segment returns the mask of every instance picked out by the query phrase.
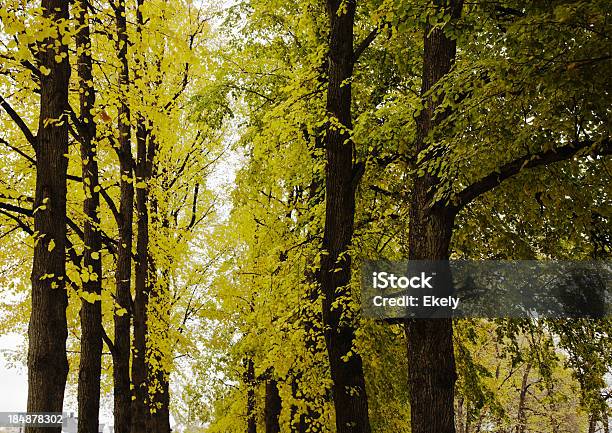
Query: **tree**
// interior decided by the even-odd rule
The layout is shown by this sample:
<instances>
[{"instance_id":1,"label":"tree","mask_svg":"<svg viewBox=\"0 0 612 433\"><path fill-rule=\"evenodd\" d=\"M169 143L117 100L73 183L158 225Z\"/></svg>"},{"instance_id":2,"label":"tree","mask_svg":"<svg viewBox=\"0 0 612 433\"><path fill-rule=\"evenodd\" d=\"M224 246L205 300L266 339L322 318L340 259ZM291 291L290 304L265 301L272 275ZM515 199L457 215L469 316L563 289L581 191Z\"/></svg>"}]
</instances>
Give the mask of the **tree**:
<instances>
[{"instance_id":1,"label":"tree","mask_svg":"<svg viewBox=\"0 0 612 433\"><path fill-rule=\"evenodd\" d=\"M85 217L83 231L83 267L88 270L89 280L83 284L83 289L86 293L83 299L80 313L81 323L81 352L78 385L78 429L80 433L97 433L99 424L101 363L103 346L102 335L102 241L99 212L100 198L100 190L96 143L96 126L93 114L96 91L93 85L93 78L89 16L87 2L83 1L76 6L77 25L79 29L76 36L76 43L78 54L78 75L80 91L79 106L79 134L81 142L82 175L84 192L83 211Z\"/></svg>"},{"instance_id":2,"label":"tree","mask_svg":"<svg viewBox=\"0 0 612 433\"><path fill-rule=\"evenodd\" d=\"M339 433L350 432L370 432L366 390L361 355L352 351L355 337L350 308L346 306L350 297L351 262L348 250L353 234L355 206L355 189L363 172L363 166L353 164L353 146L349 132L352 128L351 111L351 82L354 59L353 30L356 2L329 1L327 5L330 27L327 102L326 107L330 117L325 136L326 162L325 190L326 196L325 226L322 247L320 277L323 306L323 322L333 384L332 388L336 413L336 428Z\"/></svg>"},{"instance_id":3,"label":"tree","mask_svg":"<svg viewBox=\"0 0 612 433\"><path fill-rule=\"evenodd\" d=\"M560 133L559 142L543 150L533 151L501 163L491 172L460 186L456 192L457 186L447 174L446 164L452 164L452 160L445 155L445 146L452 146L448 135L450 131L459 135L466 124L458 120L462 114L453 117L456 108L448 101L446 93L450 86L447 82L439 85L450 72L456 60L458 30L454 26L459 20L463 6L462 1L436 2L434 12L443 18L440 22L430 14L424 32L423 71L421 95L423 99L423 108L416 119L417 133L415 148L419 155L413 181L410 218L409 259L445 260L449 257L451 241L457 213L469 205L474 200L526 169L535 168L572 158L583 149L591 149L600 154L608 154L610 150L608 136L598 140L582 139ZM455 373L452 343L452 329L450 321L417 321L406 323L409 356L411 393L412 425L414 433L431 431L454 432L453 410ZM455 101L461 100L461 93L456 87L451 94ZM522 12L516 12L521 18L530 14ZM445 144L441 145L436 140L443 140Z\"/></svg>"},{"instance_id":4,"label":"tree","mask_svg":"<svg viewBox=\"0 0 612 433\"><path fill-rule=\"evenodd\" d=\"M66 183L68 160L65 156L68 152L68 88L70 73L67 44L65 38L68 34L69 18L68 3L56 0L43 0L42 5L41 24L50 29L49 35L37 43L37 56L40 72L40 110L37 136L29 135L35 149L37 165L36 176L36 188L33 206L35 242L31 277L32 289L32 310L28 332L29 341L28 358L28 399L27 410L31 412L61 412L68 367L66 352L67 325L66 318L67 294L65 289L66 279ZM41 432L46 429L29 427L25 430L29 433ZM52 429L59 432L59 427Z\"/></svg>"}]
</instances>

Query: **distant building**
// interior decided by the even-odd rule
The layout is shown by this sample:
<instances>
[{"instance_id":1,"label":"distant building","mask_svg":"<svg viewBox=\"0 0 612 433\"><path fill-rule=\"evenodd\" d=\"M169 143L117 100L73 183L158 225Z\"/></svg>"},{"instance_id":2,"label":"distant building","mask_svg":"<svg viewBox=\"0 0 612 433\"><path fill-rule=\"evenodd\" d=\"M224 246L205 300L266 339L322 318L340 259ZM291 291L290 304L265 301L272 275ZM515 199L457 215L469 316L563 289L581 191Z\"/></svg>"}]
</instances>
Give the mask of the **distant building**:
<instances>
[{"instance_id":1,"label":"distant building","mask_svg":"<svg viewBox=\"0 0 612 433\"><path fill-rule=\"evenodd\" d=\"M63 419L62 428L62 433L77 433L78 429L78 417L71 412L67 417ZM99 424L98 429L98 433L108 433L109 431L107 428L105 431L105 424ZM112 427L109 433L112 433Z\"/></svg>"}]
</instances>

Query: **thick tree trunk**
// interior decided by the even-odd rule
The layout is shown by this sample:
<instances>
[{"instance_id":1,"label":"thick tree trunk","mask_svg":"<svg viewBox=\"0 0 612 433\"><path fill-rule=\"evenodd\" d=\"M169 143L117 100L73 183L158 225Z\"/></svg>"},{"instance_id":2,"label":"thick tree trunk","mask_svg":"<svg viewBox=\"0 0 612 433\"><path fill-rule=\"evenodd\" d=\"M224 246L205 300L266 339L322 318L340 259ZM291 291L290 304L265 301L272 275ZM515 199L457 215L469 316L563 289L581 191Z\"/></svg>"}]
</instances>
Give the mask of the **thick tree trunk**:
<instances>
[{"instance_id":1,"label":"thick tree trunk","mask_svg":"<svg viewBox=\"0 0 612 433\"><path fill-rule=\"evenodd\" d=\"M99 296L101 292L102 271L101 252L102 239L99 227L100 221L98 213L99 203L99 180L95 141L96 127L91 111L95 103L95 90L93 86L92 63L90 52L91 44L86 0L79 2L78 22L80 29L76 37L77 49L79 53L78 71L80 94L80 122L82 173L85 198L83 205L83 211L86 217L83 230L84 251L83 266L91 273L96 275L83 284L84 291ZM102 344L102 317L101 300L96 299L93 303L83 300L80 313L81 323L81 353L78 384L78 433L98 433L100 398L100 387Z\"/></svg>"},{"instance_id":2,"label":"thick tree trunk","mask_svg":"<svg viewBox=\"0 0 612 433\"><path fill-rule=\"evenodd\" d=\"M70 74L67 46L59 42L61 35L57 41L49 38L38 45L38 63L49 70L49 74L40 76L40 109L36 151L37 168L34 207L34 229L37 234L34 250L31 278L32 288L31 313L28 331L29 342L28 357L28 390L27 411L32 412L61 412L68 370L66 351L67 327L66 310L68 301L65 286L66 224L66 183L68 160L65 156L68 152L68 121L66 114L68 107L68 89ZM68 2L57 0L42 0L43 16L52 21L68 20ZM39 428L27 427L26 433L60 433L60 428ZM64 56L59 63L54 59L57 54ZM59 43L58 51L51 48Z\"/></svg>"},{"instance_id":3,"label":"thick tree trunk","mask_svg":"<svg viewBox=\"0 0 612 433\"><path fill-rule=\"evenodd\" d=\"M405 327L407 340L412 433L454 433L454 390L456 374L452 336L452 321L448 319L420 319L406 321ZM447 260L456 210L432 203L432 197L439 179L432 173L426 173L415 178L410 205L409 242L409 259L414 260ZM423 73L421 94L425 96L435 83L449 72L456 55L456 42L445 34L444 30L427 24L424 33ZM425 151L427 144L426 139L434 127L444 119L445 113L439 113L434 119L434 112L441 100L441 96L429 96L424 101L424 108L417 118L417 136L415 146L418 152ZM455 20L461 14L462 0L435 0L436 11L448 14Z\"/></svg>"},{"instance_id":4,"label":"thick tree trunk","mask_svg":"<svg viewBox=\"0 0 612 433\"><path fill-rule=\"evenodd\" d=\"M280 398L277 382L273 379L271 379L266 382L265 403L264 413L265 417L265 423L266 433L280 433L280 429L279 418L281 413L282 405L281 396Z\"/></svg>"},{"instance_id":5,"label":"thick tree trunk","mask_svg":"<svg viewBox=\"0 0 612 433\"><path fill-rule=\"evenodd\" d=\"M135 284L134 317L134 337L132 359L132 378L134 389L134 398L132 402L132 433L145 433L147 420L149 413L149 400L147 382L147 370L146 361L147 313L149 293L147 281L148 277L149 251L148 253L149 231L148 204L148 188L147 183L149 179L147 159L147 149L150 136L143 120L139 120L137 128L137 152L136 175L137 188L136 192L137 226L137 234Z\"/></svg>"},{"instance_id":6,"label":"thick tree trunk","mask_svg":"<svg viewBox=\"0 0 612 433\"><path fill-rule=\"evenodd\" d=\"M352 129L351 110L351 80L353 68L353 27L356 4L355 0L344 1L329 0L327 4L330 26L327 107L330 116L334 119L327 128L325 140L327 161L326 170L326 214L323 244L324 254L321 259L320 280L323 298L323 321L325 328L325 337L331 373L337 433L370 433L370 428L365 383L361 356L353 351L355 329L352 323L354 313L344 306L351 297L350 283L351 271L351 260L347 252L353 237L355 205L355 189L358 178L353 162L353 144L348 130ZM341 4L344 10L338 11Z\"/></svg>"},{"instance_id":7,"label":"thick tree trunk","mask_svg":"<svg viewBox=\"0 0 612 433\"><path fill-rule=\"evenodd\" d=\"M411 409L411 424L413 433L454 433L454 388L456 377L451 319L415 319L406 321L405 328L406 332L409 373L409 390ZM448 250L454 218L454 213L443 208L427 210L429 182L416 181L411 207L410 231L409 236L411 260L448 260Z\"/></svg>"},{"instance_id":8,"label":"thick tree trunk","mask_svg":"<svg viewBox=\"0 0 612 433\"><path fill-rule=\"evenodd\" d=\"M119 308L124 310L122 314L114 314L114 345L113 360L114 400L114 428L116 433L129 433L131 428L130 343L131 328L130 323L132 309L131 282L133 223L134 190L133 185L133 160L131 146L131 116L130 109L126 102L129 83L129 68L127 55L128 41L125 4L125 0L118 0L115 15L117 31L117 49L121 67L119 74L119 86L121 90L121 100L118 112L118 152L120 168L119 238L117 256L116 283L116 301Z\"/></svg>"}]
</instances>

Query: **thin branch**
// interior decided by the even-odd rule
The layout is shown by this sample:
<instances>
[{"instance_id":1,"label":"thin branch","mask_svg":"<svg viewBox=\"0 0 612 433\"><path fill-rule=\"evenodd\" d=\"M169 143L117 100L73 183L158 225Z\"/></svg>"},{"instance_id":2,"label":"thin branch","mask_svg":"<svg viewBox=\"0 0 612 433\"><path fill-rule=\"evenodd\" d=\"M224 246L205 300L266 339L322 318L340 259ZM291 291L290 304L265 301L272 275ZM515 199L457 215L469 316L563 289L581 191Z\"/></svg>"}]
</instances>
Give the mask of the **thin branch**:
<instances>
[{"instance_id":1,"label":"thin branch","mask_svg":"<svg viewBox=\"0 0 612 433\"><path fill-rule=\"evenodd\" d=\"M3 207L1 202L0 204L0 214L2 214L13 220L18 224L21 229L29 235L32 236L34 232L33 231L30 227L19 218L16 216L6 211Z\"/></svg>"},{"instance_id":2,"label":"thin branch","mask_svg":"<svg viewBox=\"0 0 612 433\"><path fill-rule=\"evenodd\" d=\"M17 125L33 148L36 149L37 145L37 139L31 131L25 122L17 113L8 102L0 94L0 105Z\"/></svg>"},{"instance_id":3,"label":"thin branch","mask_svg":"<svg viewBox=\"0 0 612 433\"><path fill-rule=\"evenodd\" d=\"M4 139L0 137L0 142L24 158L28 161L34 166L36 165L36 161L34 159L18 148L12 145Z\"/></svg>"},{"instance_id":4,"label":"thin branch","mask_svg":"<svg viewBox=\"0 0 612 433\"><path fill-rule=\"evenodd\" d=\"M106 332L106 330L102 327L101 332L102 330L102 338L103 340L107 345L110 351L112 356L115 357L117 353L115 346L113 342L110 338Z\"/></svg>"},{"instance_id":5,"label":"thin branch","mask_svg":"<svg viewBox=\"0 0 612 433\"><path fill-rule=\"evenodd\" d=\"M196 221L197 207L198 194L199 190L199 183L196 183L194 189L192 207L192 212L191 219L187 227L187 230L191 230L191 228L195 225Z\"/></svg>"}]
</instances>

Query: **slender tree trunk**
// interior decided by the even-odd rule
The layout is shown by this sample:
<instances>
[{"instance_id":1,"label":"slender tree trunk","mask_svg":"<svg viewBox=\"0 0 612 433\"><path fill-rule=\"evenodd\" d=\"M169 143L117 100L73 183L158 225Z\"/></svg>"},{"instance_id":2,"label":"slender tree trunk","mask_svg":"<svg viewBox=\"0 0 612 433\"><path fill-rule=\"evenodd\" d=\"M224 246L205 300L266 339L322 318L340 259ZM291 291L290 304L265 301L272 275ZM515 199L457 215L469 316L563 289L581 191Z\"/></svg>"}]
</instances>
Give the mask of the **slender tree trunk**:
<instances>
[{"instance_id":1,"label":"slender tree trunk","mask_svg":"<svg viewBox=\"0 0 612 433\"><path fill-rule=\"evenodd\" d=\"M297 361L290 375L292 396L295 401L303 401L307 406L305 411L298 413L298 408L293 404L290 409L291 419L290 431L296 433L315 433L321 431L321 410L319 409L324 403L310 387L304 386L300 387L300 382L304 375L304 371L313 368L327 369L327 365L318 365L312 361L318 359L320 343L324 338L322 320L320 288L317 279L317 272L307 267L304 272L303 279L306 290L300 302L299 313L299 322L305 333L305 355L302 359ZM323 189L324 175L315 175L305 190L309 192L302 202L302 206L309 208L319 207L323 202L324 198ZM315 132L313 145L314 149L323 149L324 145L321 136L322 129ZM310 233L306 236L316 236L320 238L321 234L316 228L314 233ZM305 131L303 136L307 142L311 142L311 136ZM311 156L316 159L322 159L314 151Z\"/></svg>"},{"instance_id":2,"label":"slender tree trunk","mask_svg":"<svg viewBox=\"0 0 612 433\"><path fill-rule=\"evenodd\" d=\"M82 173L85 198L83 205L83 211L86 217L83 232L84 249L83 265L93 275L83 286L84 291L97 296L101 294L102 269L101 256L101 233L99 227L100 221L98 213L99 203L99 180L95 141L96 135L96 127L91 111L95 103L95 90L93 86L92 61L90 53L91 44L86 1L80 0L79 4L78 23L80 30L76 35L77 49L79 54L78 71L80 94L80 122ZM78 433L98 433L100 398L100 387L102 344L102 317L101 300L96 299L93 303L83 299L80 313L81 323L81 353L78 384Z\"/></svg>"},{"instance_id":3,"label":"slender tree trunk","mask_svg":"<svg viewBox=\"0 0 612 433\"><path fill-rule=\"evenodd\" d=\"M526 407L526 399L528 387L528 382L529 376L531 369L531 363L529 362L526 366L523 374L520 392L519 399L517 414L517 427L516 429L517 433L526 433L526 415L525 411Z\"/></svg>"},{"instance_id":4,"label":"slender tree trunk","mask_svg":"<svg viewBox=\"0 0 612 433\"><path fill-rule=\"evenodd\" d=\"M448 319L420 319L405 321L408 355L412 433L454 433L454 390L456 374L452 336L452 321ZM409 243L409 259L414 260L447 260L456 210L432 203L432 196L439 179L431 172L415 177L410 206ZM456 42L445 34L444 30L427 24L424 33L423 73L421 95L425 96L437 81L449 72L456 55ZM424 100L424 108L417 118L417 136L415 146L419 153L427 148L426 139L434 127L444 119L444 113L439 113L434 119L434 112L442 98L430 96ZM450 14L452 18L458 18L461 12L462 0L435 0L436 11Z\"/></svg>"},{"instance_id":5,"label":"slender tree trunk","mask_svg":"<svg viewBox=\"0 0 612 433\"><path fill-rule=\"evenodd\" d=\"M361 356L352 350L355 337L355 329L351 321L354 313L347 310L345 301L350 298L351 258L347 252L353 237L355 205L355 188L359 176L353 164L353 145L348 131L352 128L351 111L351 80L353 68L353 27L356 4L355 0L329 0L327 4L330 27L328 77L327 110L333 119L326 132L325 142L327 163L326 168L326 214L323 243L324 254L321 259L320 280L323 298L323 320L325 328L325 338L330 365L337 433L370 433L370 428L365 383ZM344 10L339 10L341 4Z\"/></svg>"},{"instance_id":6,"label":"slender tree trunk","mask_svg":"<svg viewBox=\"0 0 612 433\"><path fill-rule=\"evenodd\" d=\"M169 388L169 378L168 373L162 370L158 370L155 375L156 387L156 393L151 398L153 410L149 417L148 431L156 433L171 433L169 406L170 401Z\"/></svg>"},{"instance_id":7,"label":"slender tree trunk","mask_svg":"<svg viewBox=\"0 0 612 433\"><path fill-rule=\"evenodd\" d=\"M278 383L273 379L271 379L266 382L265 405L264 411L265 415L265 421L266 433L280 433L280 428L279 419L282 407L282 403L278 388Z\"/></svg>"},{"instance_id":8,"label":"slender tree trunk","mask_svg":"<svg viewBox=\"0 0 612 433\"><path fill-rule=\"evenodd\" d=\"M474 430L474 433L480 433L484 416L481 409L481 414L480 412L479 417Z\"/></svg>"},{"instance_id":9,"label":"slender tree trunk","mask_svg":"<svg viewBox=\"0 0 612 433\"><path fill-rule=\"evenodd\" d=\"M170 433L170 413L169 409L170 399L170 363L172 359L172 346L168 331L172 305L169 301L170 295L170 274L169 269L172 265L171 261L166 263L167 268L158 270L153 256L150 261L152 270L149 274L155 281L150 283L152 311L155 316L157 337L161 347L156 348L159 365L156 371L149 370L149 376L154 378L157 385L157 391L152 397L152 401L157 410L151 416L151 422L154 427L152 431L162 433ZM157 194L150 197L151 219L152 227L163 235L168 233L170 229L170 223L167 206L167 199L163 199L161 210ZM161 194L168 194L167 178L162 178L165 174L156 161L158 149L156 140L152 140L148 154L150 178L161 180L162 190ZM157 281L155 276L159 273L163 276L161 282Z\"/></svg>"},{"instance_id":10,"label":"slender tree trunk","mask_svg":"<svg viewBox=\"0 0 612 433\"><path fill-rule=\"evenodd\" d=\"M150 396L148 423L147 431L158 433L170 433L169 400L169 375L167 357L171 357L171 345L168 334L168 325L170 318L169 304L167 300L169 296L169 282L170 277L167 270L161 270L162 278L160 282L156 277L158 270L154 258L149 256L149 274L148 283L150 296L149 301L149 323L153 323L154 329L149 325L147 339L152 355L156 359L156 363L147 363L147 375L150 389L154 389ZM150 197L151 225L154 231L158 230L165 234L169 227L169 220L164 216L159 227L159 212L157 199L154 195ZM154 161L156 151L155 140L151 140L151 145L148 153L151 178L158 176ZM155 332L155 339L151 342L151 336Z\"/></svg>"},{"instance_id":11,"label":"slender tree trunk","mask_svg":"<svg viewBox=\"0 0 612 433\"><path fill-rule=\"evenodd\" d=\"M596 425L597 423L596 418L594 414L590 414L592 415L589 415L588 426L588 433L595 433L596 431Z\"/></svg>"},{"instance_id":12,"label":"slender tree trunk","mask_svg":"<svg viewBox=\"0 0 612 433\"><path fill-rule=\"evenodd\" d=\"M68 301L65 288L66 222L66 184L68 160L65 156L68 152L68 121L67 117L70 70L67 46L61 42L61 35L55 40L50 37L39 43L37 56L40 65L48 68L49 74L40 76L40 110L36 149L37 168L34 207L34 229L37 234L34 250L31 278L32 288L32 303L28 334L29 339L28 360L28 390L27 411L32 412L61 412L68 370L66 351L67 327L66 310ZM55 22L69 19L68 2L57 0L42 0L43 17ZM60 433L60 428L41 428L27 427L26 433ZM59 63L54 59L57 54L64 56ZM58 50L53 48L58 43Z\"/></svg>"},{"instance_id":13,"label":"slender tree trunk","mask_svg":"<svg viewBox=\"0 0 612 433\"><path fill-rule=\"evenodd\" d=\"M148 275L149 254L148 250L149 234L148 207L148 179L147 149L150 136L143 119L139 119L137 130L137 152L136 175L137 188L136 192L137 226L138 230L137 234L135 284L134 317L134 337L132 357L132 379L134 387L134 398L132 402L132 433L145 433L147 418L149 414L149 400L147 382L147 372L146 359L147 313L149 292L147 283Z\"/></svg>"},{"instance_id":14,"label":"slender tree trunk","mask_svg":"<svg viewBox=\"0 0 612 433\"><path fill-rule=\"evenodd\" d=\"M244 360L245 373L244 371L244 381L247 391L246 411L247 429L247 433L256 433L257 429L257 422L255 408L256 401L255 392L255 369L253 359L249 357Z\"/></svg>"},{"instance_id":15,"label":"slender tree trunk","mask_svg":"<svg viewBox=\"0 0 612 433\"><path fill-rule=\"evenodd\" d=\"M305 369L312 368L325 368L312 363L317 357L319 349L319 341L324 338L321 313L319 305L319 291L316 282L316 274L308 269L304 276L308 289L300 307L300 322L304 329L306 338L305 343L306 354L301 363L293 372L291 382L293 399L305 401L307 407L306 411L298 415L296 408L291 409L291 431L301 433L314 433L321 430L321 412L318 408L324 403L307 387L298 388Z\"/></svg>"},{"instance_id":16,"label":"slender tree trunk","mask_svg":"<svg viewBox=\"0 0 612 433\"><path fill-rule=\"evenodd\" d=\"M464 412L464 405L465 401L463 397L458 400L456 414L456 420L457 428L456 426L457 433L466 433L465 429L464 418L465 417Z\"/></svg>"},{"instance_id":17,"label":"slender tree trunk","mask_svg":"<svg viewBox=\"0 0 612 433\"><path fill-rule=\"evenodd\" d=\"M133 184L133 159L131 147L131 117L130 108L126 102L129 84L129 67L127 55L128 43L125 0L118 0L115 15L117 31L117 49L121 67L119 74L119 83L121 99L118 112L118 141L117 152L119 157L120 171L119 238L117 256L116 283L116 301L123 314L114 314L114 332L115 336L113 358L114 404L114 428L116 433L129 433L131 426L130 339L131 333L130 320L132 312L131 283L134 191Z\"/></svg>"}]
</instances>

